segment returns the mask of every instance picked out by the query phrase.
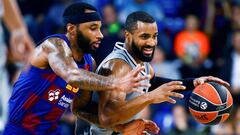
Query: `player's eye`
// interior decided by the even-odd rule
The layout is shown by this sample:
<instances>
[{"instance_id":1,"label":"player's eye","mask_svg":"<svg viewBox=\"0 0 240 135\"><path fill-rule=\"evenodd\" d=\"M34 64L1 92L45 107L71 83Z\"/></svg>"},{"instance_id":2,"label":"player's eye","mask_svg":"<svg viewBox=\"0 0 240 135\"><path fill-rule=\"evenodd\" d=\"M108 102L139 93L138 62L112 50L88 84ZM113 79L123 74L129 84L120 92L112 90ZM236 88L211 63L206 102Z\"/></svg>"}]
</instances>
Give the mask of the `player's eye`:
<instances>
[{"instance_id":1,"label":"player's eye","mask_svg":"<svg viewBox=\"0 0 240 135\"><path fill-rule=\"evenodd\" d=\"M93 26L89 28L93 31L97 30L97 27L95 26Z\"/></svg>"},{"instance_id":2,"label":"player's eye","mask_svg":"<svg viewBox=\"0 0 240 135\"><path fill-rule=\"evenodd\" d=\"M139 37L144 40L145 40L149 38L150 36L148 34L144 34Z\"/></svg>"}]
</instances>

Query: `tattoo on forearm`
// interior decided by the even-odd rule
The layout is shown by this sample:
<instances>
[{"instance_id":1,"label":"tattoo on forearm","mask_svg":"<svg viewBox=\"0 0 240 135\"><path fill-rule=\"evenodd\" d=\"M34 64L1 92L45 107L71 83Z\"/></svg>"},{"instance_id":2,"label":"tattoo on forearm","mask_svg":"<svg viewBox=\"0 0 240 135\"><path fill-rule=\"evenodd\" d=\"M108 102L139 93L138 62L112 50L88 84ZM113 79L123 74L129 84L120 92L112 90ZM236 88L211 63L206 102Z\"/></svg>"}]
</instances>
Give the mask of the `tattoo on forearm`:
<instances>
[{"instance_id":1,"label":"tattoo on forearm","mask_svg":"<svg viewBox=\"0 0 240 135\"><path fill-rule=\"evenodd\" d=\"M52 40L47 44L48 46L46 51L50 53L51 52L53 52L53 56L50 60L51 62L49 63L53 70L64 79L66 79L69 81L70 85L76 86L81 89L90 90L110 90L114 88L113 84L114 80L113 78L104 77L87 71L85 71L82 69L78 69L77 65L74 62L72 55L69 48L65 45L61 39L54 39L56 40Z\"/></svg>"},{"instance_id":2,"label":"tattoo on forearm","mask_svg":"<svg viewBox=\"0 0 240 135\"><path fill-rule=\"evenodd\" d=\"M82 88L82 89L99 90L109 90L113 88L113 77L112 79L107 77L102 76L89 72L85 72L87 71L80 70L79 72L80 74L78 75L82 77L81 78L79 77L76 83L77 83L78 87Z\"/></svg>"}]
</instances>

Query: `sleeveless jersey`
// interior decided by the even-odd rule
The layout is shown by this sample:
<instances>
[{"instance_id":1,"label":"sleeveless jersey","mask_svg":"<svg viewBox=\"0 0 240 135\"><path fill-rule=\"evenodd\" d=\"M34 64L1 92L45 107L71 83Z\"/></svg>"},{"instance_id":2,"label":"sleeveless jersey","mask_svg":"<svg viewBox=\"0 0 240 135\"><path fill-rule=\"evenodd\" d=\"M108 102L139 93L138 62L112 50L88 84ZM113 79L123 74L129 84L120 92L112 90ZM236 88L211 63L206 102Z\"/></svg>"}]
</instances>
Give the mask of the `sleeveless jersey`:
<instances>
[{"instance_id":1,"label":"sleeveless jersey","mask_svg":"<svg viewBox=\"0 0 240 135\"><path fill-rule=\"evenodd\" d=\"M5 135L12 134L25 134L23 135L33 134L40 135L61 134L59 129L57 125L60 118L66 109L68 109L74 97L75 96L80 93L79 88L73 87L57 75L56 75L52 69L42 69L35 67L32 65L21 72L17 82L14 85L13 92L11 97L9 101L9 119L4 132ZM91 55L85 53L84 58L85 63L81 64L77 62L78 67L89 71L93 71ZM56 34L48 37L45 40L49 38L62 38L70 47L70 42L64 34Z\"/></svg>"},{"instance_id":2,"label":"sleeveless jersey","mask_svg":"<svg viewBox=\"0 0 240 135\"><path fill-rule=\"evenodd\" d=\"M132 67L133 69L136 68L137 64L135 60L133 58L124 47L124 43L117 42L115 45L114 49L102 62L99 66L96 71L98 73L101 68L104 64L110 60L116 59L120 59L125 61L128 65ZM91 135L110 135L114 132L112 130L108 130L99 128L95 125L91 125L90 132ZM127 100L133 99L134 98L142 94L141 93L135 92L134 92L132 93L127 94L126 99ZM149 74L149 64L148 62L144 62L145 70L146 71L142 71L139 75L145 75ZM97 103L99 98L97 92L94 92L93 95L93 101ZM140 112L133 117L127 121L126 122L130 121L134 119L139 118L141 112ZM140 89L144 91L145 93L148 92L148 88L146 87L140 87L137 89ZM142 82L149 83L149 80L145 80Z\"/></svg>"}]
</instances>

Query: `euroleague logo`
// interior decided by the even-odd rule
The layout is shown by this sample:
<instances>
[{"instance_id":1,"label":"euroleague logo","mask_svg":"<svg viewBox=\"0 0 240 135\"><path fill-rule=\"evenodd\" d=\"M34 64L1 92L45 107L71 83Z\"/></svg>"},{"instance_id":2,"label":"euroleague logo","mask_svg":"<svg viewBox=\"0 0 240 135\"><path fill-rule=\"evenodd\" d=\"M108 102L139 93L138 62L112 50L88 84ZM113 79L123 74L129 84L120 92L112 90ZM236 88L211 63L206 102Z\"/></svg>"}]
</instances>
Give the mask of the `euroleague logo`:
<instances>
[{"instance_id":1,"label":"euroleague logo","mask_svg":"<svg viewBox=\"0 0 240 135\"><path fill-rule=\"evenodd\" d=\"M207 108L207 103L205 102L201 102L200 107L202 110L208 109Z\"/></svg>"},{"instance_id":2,"label":"euroleague logo","mask_svg":"<svg viewBox=\"0 0 240 135\"><path fill-rule=\"evenodd\" d=\"M48 100L51 101L57 100L59 98L60 90L58 89L54 90L50 90L48 93Z\"/></svg>"}]
</instances>

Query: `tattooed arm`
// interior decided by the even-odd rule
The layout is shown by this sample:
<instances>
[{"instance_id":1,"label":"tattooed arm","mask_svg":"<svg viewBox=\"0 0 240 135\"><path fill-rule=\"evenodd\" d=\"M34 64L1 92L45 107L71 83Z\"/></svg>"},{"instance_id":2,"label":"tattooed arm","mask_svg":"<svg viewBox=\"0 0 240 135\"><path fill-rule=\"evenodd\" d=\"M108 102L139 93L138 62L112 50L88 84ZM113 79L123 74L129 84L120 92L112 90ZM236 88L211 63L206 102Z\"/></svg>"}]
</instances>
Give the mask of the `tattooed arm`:
<instances>
[{"instance_id":1,"label":"tattooed arm","mask_svg":"<svg viewBox=\"0 0 240 135\"><path fill-rule=\"evenodd\" d=\"M59 38L52 38L43 42L35 51L34 56L31 61L31 64L41 68L47 68L47 66L51 66L50 67L56 74L62 78L68 83L71 85L78 87L81 89L88 90L97 90L95 91L104 90L114 90L127 91L129 92L134 91L134 87L141 86L145 86L145 85L138 83L138 82L147 78L148 77L137 78L136 74L138 74L142 69L143 71L143 67L139 67L128 74L127 76L119 78L110 78L98 75L81 69L78 69L77 65L74 60L70 49L67 45L66 42Z\"/></svg>"}]
</instances>

